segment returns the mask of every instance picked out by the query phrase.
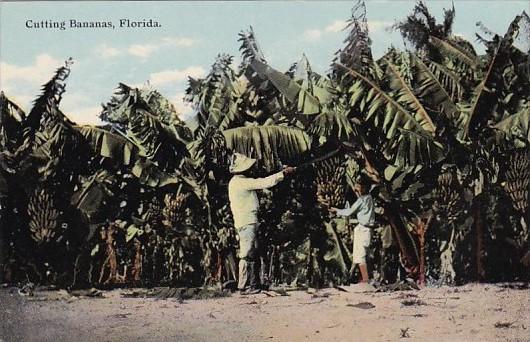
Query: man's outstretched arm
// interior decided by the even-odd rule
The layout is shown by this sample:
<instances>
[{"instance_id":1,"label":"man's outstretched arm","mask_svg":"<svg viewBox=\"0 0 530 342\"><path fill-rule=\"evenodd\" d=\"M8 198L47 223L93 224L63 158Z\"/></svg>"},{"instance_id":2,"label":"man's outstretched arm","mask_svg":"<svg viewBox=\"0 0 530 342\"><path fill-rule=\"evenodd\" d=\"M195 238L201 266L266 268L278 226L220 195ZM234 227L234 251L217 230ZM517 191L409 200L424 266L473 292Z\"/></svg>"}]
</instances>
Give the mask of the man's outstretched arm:
<instances>
[{"instance_id":1,"label":"man's outstretched arm","mask_svg":"<svg viewBox=\"0 0 530 342\"><path fill-rule=\"evenodd\" d=\"M270 188L274 186L284 179L285 175L293 174L296 168L292 167L286 167L285 169L277 173L271 175L267 177L259 178L244 178L239 180L241 186L248 190L257 190Z\"/></svg>"}]
</instances>

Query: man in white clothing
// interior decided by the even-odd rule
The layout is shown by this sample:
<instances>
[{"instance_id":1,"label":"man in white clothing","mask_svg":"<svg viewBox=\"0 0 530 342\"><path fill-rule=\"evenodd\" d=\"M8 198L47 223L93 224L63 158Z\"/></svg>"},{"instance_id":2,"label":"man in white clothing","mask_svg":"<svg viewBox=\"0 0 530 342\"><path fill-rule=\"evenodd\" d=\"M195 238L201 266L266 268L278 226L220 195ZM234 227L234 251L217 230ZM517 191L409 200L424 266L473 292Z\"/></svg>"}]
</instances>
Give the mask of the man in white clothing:
<instances>
[{"instance_id":1,"label":"man in white clothing","mask_svg":"<svg viewBox=\"0 0 530 342\"><path fill-rule=\"evenodd\" d=\"M353 247L352 257L354 265L358 264L363 283L367 284L369 280L366 258L371 240L372 229L375 225L375 208L374 201L368 190L368 182L364 180L355 184L355 191L359 197L351 207L348 206L343 209L339 209L332 207L329 210L340 216L349 216L355 214L358 222L358 225L354 228Z\"/></svg>"},{"instance_id":2,"label":"man in white clothing","mask_svg":"<svg viewBox=\"0 0 530 342\"><path fill-rule=\"evenodd\" d=\"M258 241L257 237L258 223L258 212L259 204L256 190L265 189L272 187L284 179L285 175L293 173L296 168L288 167L279 172L263 178L250 178L251 169L257 160L235 152L230 168L230 172L234 175L230 181L228 187L230 205L234 220L234 224L239 237L239 245L240 249L239 254L239 274L238 289L247 294L259 293L259 288L257 262Z\"/></svg>"}]
</instances>

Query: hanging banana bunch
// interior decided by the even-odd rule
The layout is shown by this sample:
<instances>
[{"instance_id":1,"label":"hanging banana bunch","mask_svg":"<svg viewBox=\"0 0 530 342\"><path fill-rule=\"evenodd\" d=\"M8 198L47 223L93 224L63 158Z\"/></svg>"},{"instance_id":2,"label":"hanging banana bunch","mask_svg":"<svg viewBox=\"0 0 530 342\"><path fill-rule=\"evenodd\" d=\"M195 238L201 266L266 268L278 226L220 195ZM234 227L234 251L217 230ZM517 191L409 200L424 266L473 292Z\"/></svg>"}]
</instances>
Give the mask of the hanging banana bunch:
<instances>
[{"instance_id":1,"label":"hanging banana bunch","mask_svg":"<svg viewBox=\"0 0 530 342\"><path fill-rule=\"evenodd\" d=\"M454 170L449 169L442 172L438 177L438 185L434 191L434 196L435 200L433 208L437 215L439 221L442 217L449 224L453 223L458 217L461 209L459 203L461 200L461 195L458 190L460 185L458 181L456 173Z\"/></svg>"},{"instance_id":2,"label":"hanging banana bunch","mask_svg":"<svg viewBox=\"0 0 530 342\"><path fill-rule=\"evenodd\" d=\"M59 225L58 220L60 213L55 207L55 204L53 198L43 187L42 189L37 189L30 198L27 209L29 219L29 224L31 236L36 242L41 243L49 241L54 238L57 233Z\"/></svg>"},{"instance_id":3,"label":"hanging banana bunch","mask_svg":"<svg viewBox=\"0 0 530 342\"><path fill-rule=\"evenodd\" d=\"M162 205L161 201L155 195L147 205L147 209L144 215L143 214L143 219L154 227L158 226L159 223L163 221Z\"/></svg>"},{"instance_id":4,"label":"hanging banana bunch","mask_svg":"<svg viewBox=\"0 0 530 342\"><path fill-rule=\"evenodd\" d=\"M527 213L528 209L530 182L530 153L525 150L519 150L509 158L507 170L505 175L506 180L503 184L505 190L510 197L515 208L522 213Z\"/></svg>"},{"instance_id":5,"label":"hanging banana bunch","mask_svg":"<svg viewBox=\"0 0 530 342\"><path fill-rule=\"evenodd\" d=\"M317 191L316 189L316 194L318 202L325 206L339 207L344 203L345 193L344 188L345 172L345 168L340 157L334 157L316 164L317 172L315 180Z\"/></svg>"},{"instance_id":6,"label":"hanging banana bunch","mask_svg":"<svg viewBox=\"0 0 530 342\"><path fill-rule=\"evenodd\" d=\"M185 217L184 212L184 203L187 198L189 194L176 193L178 194L166 194L164 201L165 206L162 211L163 218L162 223L167 229L174 229L180 226Z\"/></svg>"}]
</instances>

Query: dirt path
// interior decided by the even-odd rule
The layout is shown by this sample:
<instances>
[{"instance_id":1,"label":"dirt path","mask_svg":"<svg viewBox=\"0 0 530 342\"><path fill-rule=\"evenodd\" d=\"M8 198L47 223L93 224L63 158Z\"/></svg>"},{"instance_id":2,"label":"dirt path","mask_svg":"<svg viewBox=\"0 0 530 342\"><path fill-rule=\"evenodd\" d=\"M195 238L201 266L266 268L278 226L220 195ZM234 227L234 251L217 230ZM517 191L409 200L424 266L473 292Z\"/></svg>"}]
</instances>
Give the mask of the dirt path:
<instances>
[{"instance_id":1,"label":"dirt path","mask_svg":"<svg viewBox=\"0 0 530 342\"><path fill-rule=\"evenodd\" d=\"M104 298L82 298L70 297L64 292L49 293L46 300L20 296L5 289L0 291L0 341L373 341L530 341L530 291L513 289L500 286L471 284L461 287L430 288L418 291L383 293L355 293L330 289L309 293L303 291L289 292L289 296L270 297L264 294L204 300L188 300L181 302L175 299L162 300L139 298L122 298L119 290L104 292Z\"/></svg>"}]
</instances>

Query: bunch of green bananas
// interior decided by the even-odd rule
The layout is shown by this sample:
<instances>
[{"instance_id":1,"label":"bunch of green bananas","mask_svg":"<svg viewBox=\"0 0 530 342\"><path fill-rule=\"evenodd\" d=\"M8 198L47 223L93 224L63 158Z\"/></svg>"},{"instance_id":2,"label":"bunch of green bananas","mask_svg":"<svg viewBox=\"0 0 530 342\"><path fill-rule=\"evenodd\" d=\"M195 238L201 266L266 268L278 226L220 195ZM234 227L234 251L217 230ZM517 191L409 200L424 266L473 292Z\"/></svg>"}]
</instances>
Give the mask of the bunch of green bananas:
<instances>
[{"instance_id":1,"label":"bunch of green bananas","mask_svg":"<svg viewBox=\"0 0 530 342\"><path fill-rule=\"evenodd\" d=\"M435 201L433 207L434 211L440 214L443 213L443 215L438 215L439 217L443 216L447 223L451 223L456 220L460 212L459 203L461 199L460 193L457 191L458 181L452 172L443 172L438 177L438 186L434 191Z\"/></svg>"},{"instance_id":2,"label":"bunch of green bananas","mask_svg":"<svg viewBox=\"0 0 530 342\"><path fill-rule=\"evenodd\" d=\"M158 223L162 221L162 207L161 202L155 195L147 205L147 209L143 217L144 220L149 223L154 224Z\"/></svg>"},{"instance_id":3,"label":"bunch of green bananas","mask_svg":"<svg viewBox=\"0 0 530 342\"><path fill-rule=\"evenodd\" d=\"M181 194L166 194L164 201L165 206L162 211L163 218L162 223L167 229L174 229L178 227L185 217L183 212L185 208L183 205L189 194Z\"/></svg>"},{"instance_id":4,"label":"bunch of green bananas","mask_svg":"<svg viewBox=\"0 0 530 342\"><path fill-rule=\"evenodd\" d=\"M39 243L50 241L56 234L59 226L58 220L60 213L55 207L55 206L52 196L44 189L37 189L32 195L29 200L27 210L29 218L29 225L32 238Z\"/></svg>"},{"instance_id":5,"label":"bunch of green bananas","mask_svg":"<svg viewBox=\"0 0 530 342\"><path fill-rule=\"evenodd\" d=\"M503 185L505 190L511 198L516 209L524 213L528 210L528 206L530 183L530 154L526 151L521 151L514 154L512 158L510 158L509 164L505 176L506 176L506 180Z\"/></svg>"},{"instance_id":6,"label":"bunch of green bananas","mask_svg":"<svg viewBox=\"0 0 530 342\"><path fill-rule=\"evenodd\" d=\"M315 181L317 186L316 193L317 199L322 205L327 206L338 207L344 202L345 192L344 188L345 170L344 166L343 166L339 157L335 157L323 161L318 164L317 172Z\"/></svg>"}]
</instances>

